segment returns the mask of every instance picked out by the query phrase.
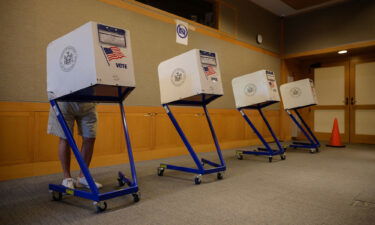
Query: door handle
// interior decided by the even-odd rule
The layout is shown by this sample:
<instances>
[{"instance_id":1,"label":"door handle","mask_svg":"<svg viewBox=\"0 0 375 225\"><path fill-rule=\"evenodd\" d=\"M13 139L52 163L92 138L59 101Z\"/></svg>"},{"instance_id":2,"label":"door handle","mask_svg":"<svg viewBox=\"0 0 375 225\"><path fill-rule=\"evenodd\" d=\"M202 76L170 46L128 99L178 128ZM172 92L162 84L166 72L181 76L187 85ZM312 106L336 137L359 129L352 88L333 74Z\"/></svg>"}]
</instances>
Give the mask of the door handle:
<instances>
[{"instance_id":1,"label":"door handle","mask_svg":"<svg viewBox=\"0 0 375 225\"><path fill-rule=\"evenodd\" d=\"M351 105L355 105L356 101L353 96L352 98L351 96Z\"/></svg>"}]
</instances>

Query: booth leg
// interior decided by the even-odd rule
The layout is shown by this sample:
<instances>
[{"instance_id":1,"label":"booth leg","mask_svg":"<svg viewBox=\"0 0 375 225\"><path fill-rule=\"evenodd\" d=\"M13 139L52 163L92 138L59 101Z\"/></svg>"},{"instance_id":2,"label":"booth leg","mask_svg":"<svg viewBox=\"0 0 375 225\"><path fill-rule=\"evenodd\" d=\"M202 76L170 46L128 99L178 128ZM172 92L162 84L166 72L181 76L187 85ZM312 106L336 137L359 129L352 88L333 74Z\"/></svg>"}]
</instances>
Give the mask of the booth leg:
<instances>
[{"instance_id":1,"label":"booth leg","mask_svg":"<svg viewBox=\"0 0 375 225\"><path fill-rule=\"evenodd\" d=\"M289 147L296 148L305 148L309 149L310 153L314 153L319 151L318 149L319 147L310 136L289 110L286 110L286 111L292 120L298 127L302 132L306 138L307 138L310 143L296 143L296 142L290 145ZM304 121L302 117L297 113L297 114L306 126L308 127L306 123Z\"/></svg>"},{"instance_id":2,"label":"booth leg","mask_svg":"<svg viewBox=\"0 0 375 225\"><path fill-rule=\"evenodd\" d=\"M221 166L225 166L225 162L223 158L222 154L218 141L217 137L215 132L209 115L207 110L206 105L203 105L204 110L207 121L211 132L212 137L214 141L217 153L220 160Z\"/></svg>"},{"instance_id":3,"label":"booth leg","mask_svg":"<svg viewBox=\"0 0 375 225\"><path fill-rule=\"evenodd\" d=\"M294 109L295 112L298 117L304 126L311 136L315 142L315 144L319 147L320 147L320 143L308 125L304 120L300 114L297 109Z\"/></svg>"},{"instance_id":4,"label":"booth leg","mask_svg":"<svg viewBox=\"0 0 375 225\"><path fill-rule=\"evenodd\" d=\"M223 173L226 169L225 163L218 143L217 138L215 133L205 105L203 106L205 111L206 116L211 132L212 136L214 140L217 152L220 159L221 165L218 164L205 159L200 160L182 130L174 116L167 104L163 104L163 108L165 109L167 114L179 135L196 165L197 169L185 167L177 166L166 164L161 164L157 171L158 176L163 176L166 169L175 170L184 172L198 174L194 178L194 184L200 184L202 175L207 174L213 173L217 173L217 179L223 179ZM212 169L205 169L203 166L205 163L215 168Z\"/></svg>"},{"instance_id":5,"label":"booth leg","mask_svg":"<svg viewBox=\"0 0 375 225\"><path fill-rule=\"evenodd\" d=\"M239 160L242 160L243 158L243 154L265 155L267 155L269 159L269 162L272 162L273 154L274 156L273 151L269 145L265 140L258 130L256 128L254 125L243 110L244 109L238 108L238 110L241 114L242 116L245 120L250 126L262 143L266 148L266 152L250 151L238 151L237 150L236 155Z\"/></svg>"},{"instance_id":6,"label":"booth leg","mask_svg":"<svg viewBox=\"0 0 375 225\"><path fill-rule=\"evenodd\" d=\"M199 170L203 170L204 169L197 155L193 149L184 133L178 123L170 109L168 105L167 104L163 104L163 106L166 111L168 116L172 122L180 137L184 143L195 163Z\"/></svg>"},{"instance_id":7,"label":"booth leg","mask_svg":"<svg viewBox=\"0 0 375 225\"><path fill-rule=\"evenodd\" d=\"M261 109L262 108L258 108L258 110L262 118L271 134L278 147L281 159L284 160L286 159L285 150L281 145L279 141L279 140L275 134L268 121L264 115Z\"/></svg>"},{"instance_id":8,"label":"booth leg","mask_svg":"<svg viewBox=\"0 0 375 225\"><path fill-rule=\"evenodd\" d=\"M119 172L119 176L118 181L119 179L119 184L124 183L128 184L130 188L131 187L136 187L137 189L136 188L137 191L133 193L132 194L134 201L134 202L138 202L140 199L140 194L138 191L138 185L136 173L134 157L133 156L132 148L130 140L130 137L126 120L124 105L123 104L121 100L119 103L122 119L122 123L127 149L130 167L132 179L132 181L131 181L124 176L121 172Z\"/></svg>"}]
</instances>

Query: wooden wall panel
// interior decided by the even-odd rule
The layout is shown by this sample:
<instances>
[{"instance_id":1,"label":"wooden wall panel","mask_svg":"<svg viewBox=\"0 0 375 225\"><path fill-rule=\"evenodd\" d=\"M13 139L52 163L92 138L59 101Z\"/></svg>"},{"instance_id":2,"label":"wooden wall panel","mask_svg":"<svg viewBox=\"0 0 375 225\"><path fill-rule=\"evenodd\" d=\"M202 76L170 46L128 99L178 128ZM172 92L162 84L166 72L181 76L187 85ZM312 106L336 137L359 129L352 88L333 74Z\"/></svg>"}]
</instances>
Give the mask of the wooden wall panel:
<instances>
[{"instance_id":1,"label":"wooden wall panel","mask_svg":"<svg viewBox=\"0 0 375 225\"><path fill-rule=\"evenodd\" d=\"M95 142L94 157L100 155L104 155L117 154L121 153L120 145L121 143L120 137L122 136L121 118L119 113L114 113L102 112L98 113L98 117L97 138Z\"/></svg>"},{"instance_id":2,"label":"wooden wall panel","mask_svg":"<svg viewBox=\"0 0 375 225\"><path fill-rule=\"evenodd\" d=\"M31 142L30 133L32 133L32 122L33 114L29 112L0 112L0 165L6 165L31 162L33 160L32 147L33 146Z\"/></svg>"},{"instance_id":3,"label":"wooden wall panel","mask_svg":"<svg viewBox=\"0 0 375 225\"><path fill-rule=\"evenodd\" d=\"M265 113L265 117L266 117L272 129L276 136L278 136L279 132L279 117L278 119L279 112L269 111ZM268 129L266 125L264 124L262 127L262 134L264 134L265 138L272 138L272 136Z\"/></svg>"},{"instance_id":4,"label":"wooden wall panel","mask_svg":"<svg viewBox=\"0 0 375 225\"><path fill-rule=\"evenodd\" d=\"M228 142L233 141L244 140L245 138L245 120L242 118L240 113L236 111L232 111L234 112L222 114L220 113L215 113L212 115L212 119L213 123L219 142Z\"/></svg>"},{"instance_id":5,"label":"wooden wall panel","mask_svg":"<svg viewBox=\"0 0 375 225\"><path fill-rule=\"evenodd\" d=\"M155 128L156 132L155 133L155 148L174 148L183 146L183 142L181 141L177 132L174 128L173 125L166 114L158 114L156 115Z\"/></svg>"},{"instance_id":6,"label":"wooden wall panel","mask_svg":"<svg viewBox=\"0 0 375 225\"><path fill-rule=\"evenodd\" d=\"M34 131L35 135L33 137L35 141L34 161L44 162L47 161L57 161L58 159L57 149L58 143L59 138L55 136L47 134L47 126L49 114L49 112L36 112L35 115L35 127ZM30 136L30 134L26 135Z\"/></svg>"},{"instance_id":7,"label":"wooden wall panel","mask_svg":"<svg viewBox=\"0 0 375 225\"><path fill-rule=\"evenodd\" d=\"M46 133L49 107L47 103L12 103L0 102L0 180L62 172L57 155L58 138ZM149 107L133 106L126 108L126 114L134 155L136 161L155 159L188 154L182 141L162 107ZM93 167L124 163L128 161L125 142L121 122L121 117L117 106L111 105L99 105L97 109L99 115L98 132L92 164ZM251 144L260 144L258 139L237 110L233 109L208 109L222 149L247 146ZM193 107L172 107L171 109L194 149L198 152L214 151L215 149L210 131L202 109ZM277 133L278 127L279 110L269 110L264 113ZM247 112L253 122L264 135L264 124L257 111L252 110ZM83 144L78 134L77 128L73 133L79 148ZM75 170L79 168L73 156L71 169Z\"/></svg>"},{"instance_id":8,"label":"wooden wall panel","mask_svg":"<svg viewBox=\"0 0 375 225\"><path fill-rule=\"evenodd\" d=\"M154 120L154 115L153 117L151 113L129 113L125 116L127 117L127 122L133 151L142 151L149 150L154 147L153 146L154 141L153 141ZM121 135L123 136L123 131L121 131ZM122 138L124 142L125 142L125 138Z\"/></svg>"}]
</instances>

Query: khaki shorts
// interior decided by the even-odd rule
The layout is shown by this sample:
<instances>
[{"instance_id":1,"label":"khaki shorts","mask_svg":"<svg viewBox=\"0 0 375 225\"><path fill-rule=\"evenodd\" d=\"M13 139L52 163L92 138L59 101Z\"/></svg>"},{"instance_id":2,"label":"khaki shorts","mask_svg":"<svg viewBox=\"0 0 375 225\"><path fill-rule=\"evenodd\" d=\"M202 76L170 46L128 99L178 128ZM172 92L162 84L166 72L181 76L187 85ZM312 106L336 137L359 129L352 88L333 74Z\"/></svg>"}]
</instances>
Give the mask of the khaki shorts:
<instances>
[{"instance_id":1,"label":"khaki shorts","mask_svg":"<svg viewBox=\"0 0 375 225\"><path fill-rule=\"evenodd\" d=\"M96 138L97 122L98 118L97 120L96 103L89 103L67 102L59 102L58 104L60 109L71 132L73 133L74 129L74 121L77 121L79 135L85 138ZM50 111L49 116L47 133L66 139L65 135L57 118L55 112L51 107Z\"/></svg>"}]
</instances>

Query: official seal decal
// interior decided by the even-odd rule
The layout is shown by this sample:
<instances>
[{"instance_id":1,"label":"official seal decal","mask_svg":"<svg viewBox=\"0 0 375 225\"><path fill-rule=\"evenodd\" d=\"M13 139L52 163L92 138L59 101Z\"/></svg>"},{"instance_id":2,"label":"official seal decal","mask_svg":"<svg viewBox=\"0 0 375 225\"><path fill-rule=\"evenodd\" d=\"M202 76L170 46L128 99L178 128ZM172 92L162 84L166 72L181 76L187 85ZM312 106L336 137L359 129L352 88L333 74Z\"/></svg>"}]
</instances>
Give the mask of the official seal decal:
<instances>
[{"instance_id":1,"label":"official seal decal","mask_svg":"<svg viewBox=\"0 0 375 225\"><path fill-rule=\"evenodd\" d=\"M293 97L299 97L300 96L302 92L300 88L296 87L292 87L294 88L290 89L290 95Z\"/></svg>"},{"instance_id":2,"label":"official seal decal","mask_svg":"<svg viewBox=\"0 0 375 225\"><path fill-rule=\"evenodd\" d=\"M180 68L175 69L172 73L171 77L171 81L175 86L179 86L183 84L186 78L186 74L184 70Z\"/></svg>"},{"instance_id":3,"label":"official seal decal","mask_svg":"<svg viewBox=\"0 0 375 225\"><path fill-rule=\"evenodd\" d=\"M244 89L245 94L248 96L253 96L256 92L257 89L255 85L251 83L250 83L246 85Z\"/></svg>"},{"instance_id":4,"label":"official seal decal","mask_svg":"<svg viewBox=\"0 0 375 225\"><path fill-rule=\"evenodd\" d=\"M71 71L74 67L76 63L77 59L77 54L76 49L72 46L68 46L62 51L59 62L62 71L67 72Z\"/></svg>"}]
</instances>

